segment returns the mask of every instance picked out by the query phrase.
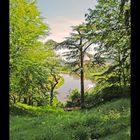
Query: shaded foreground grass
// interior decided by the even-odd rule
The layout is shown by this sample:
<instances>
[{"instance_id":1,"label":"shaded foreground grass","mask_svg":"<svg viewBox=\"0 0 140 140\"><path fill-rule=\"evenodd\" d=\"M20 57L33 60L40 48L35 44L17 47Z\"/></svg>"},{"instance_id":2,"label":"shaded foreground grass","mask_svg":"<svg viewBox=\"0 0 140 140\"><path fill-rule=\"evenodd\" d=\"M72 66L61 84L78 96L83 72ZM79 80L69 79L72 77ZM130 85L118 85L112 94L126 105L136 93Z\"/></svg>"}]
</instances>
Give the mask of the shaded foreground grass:
<instances>
[{"instance_id":1,"label":"shaded foreground grass","mask_svg":"<svg viewBox=\"0 0 140 140\"><path fill-rule=\"evenodd\" d=\"M57 111L48 112L47 113L47 108L45 108L35 112L40 112L37 114L35 114L31 116L29 115L11 115L10 118L10 140L130 140L130 100L128 99L118 99L120 100L115 100L89 110L82 110L67 112L61 110L53 109ZM32 110L30 107L30 111Z\"/></svg>"}]
</instances>

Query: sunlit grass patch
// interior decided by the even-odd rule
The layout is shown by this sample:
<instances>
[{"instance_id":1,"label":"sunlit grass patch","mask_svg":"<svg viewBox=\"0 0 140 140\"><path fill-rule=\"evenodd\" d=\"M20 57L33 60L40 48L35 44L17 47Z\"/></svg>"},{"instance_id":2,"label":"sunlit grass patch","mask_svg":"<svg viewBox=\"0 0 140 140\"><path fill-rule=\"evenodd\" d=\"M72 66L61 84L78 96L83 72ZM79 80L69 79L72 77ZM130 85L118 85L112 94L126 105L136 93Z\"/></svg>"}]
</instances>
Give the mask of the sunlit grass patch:
<instances>
[{"instance_id":1,"label":"sunlit grass patch","mask_svg":"<svg viewBox=\"0 0 140 140\"><path fill-rule=\"evenodd\" d=\"M112 101L91 109L79 110L67 112L63 111L49 112L41 111L39 112L43 112L42 115L30 116L15 116L11 115L10 118L10 136L11 140L64 140L79 140L83 138L83 140L90 140L97 139L97 138L101 140L129 140L130 138L130 101L127 99L119 99L121 100L116 100ZM44 110L47 110L47 106L46 109L44 106ZM56 107L55 110L57 110Z\"/></svg>"}]
</instances>

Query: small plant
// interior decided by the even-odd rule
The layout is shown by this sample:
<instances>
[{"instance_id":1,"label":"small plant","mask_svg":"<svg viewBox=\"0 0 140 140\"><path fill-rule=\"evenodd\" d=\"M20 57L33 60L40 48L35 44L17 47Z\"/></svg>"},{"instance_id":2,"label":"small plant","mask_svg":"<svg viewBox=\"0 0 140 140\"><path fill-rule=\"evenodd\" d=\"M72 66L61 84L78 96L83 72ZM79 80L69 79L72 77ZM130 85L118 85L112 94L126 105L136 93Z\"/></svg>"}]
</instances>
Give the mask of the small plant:
<instances>
[{"instance_id":1,"label":"small plant","mask_svg":"<svg viewBox=\"0 0 140 140\"><path fill-rule=\"evenodd\" d=\"M78 89L76 89L78 88L74 89L71 91L70 92L69 101L67 101L66 107L73 107L80 106L80 94Z\"/></svg>"}]
</instances>

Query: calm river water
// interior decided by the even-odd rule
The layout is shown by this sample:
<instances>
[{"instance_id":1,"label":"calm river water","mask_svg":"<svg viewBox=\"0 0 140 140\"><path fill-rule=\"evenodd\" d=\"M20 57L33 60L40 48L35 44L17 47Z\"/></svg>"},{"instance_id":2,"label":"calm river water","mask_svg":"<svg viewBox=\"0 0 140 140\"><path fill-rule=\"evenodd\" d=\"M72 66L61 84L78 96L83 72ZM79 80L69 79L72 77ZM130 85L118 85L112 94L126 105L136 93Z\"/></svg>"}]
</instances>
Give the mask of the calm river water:
<instances>
[{"instance_id":1,"label":"calm river water","mask_svg":"<svg viewBox=\"0 0 140 140\"><path fill-rule=\"evenodd\" d=\"M61 74L62 77L63 75L64 80L64 84L56 90L60 93L57 95L58 100L61 102L65 103L67 100L69 95L69 91L73 89L78 88L80 91L80 79L77 77L71 76L73 75L65 74ZM95 85L95 83L91 82L93 81L87 80L85 78L84 82L85 86L85 90L86 90L91 87L94 87Z\"/></svg>"}]
</instances>

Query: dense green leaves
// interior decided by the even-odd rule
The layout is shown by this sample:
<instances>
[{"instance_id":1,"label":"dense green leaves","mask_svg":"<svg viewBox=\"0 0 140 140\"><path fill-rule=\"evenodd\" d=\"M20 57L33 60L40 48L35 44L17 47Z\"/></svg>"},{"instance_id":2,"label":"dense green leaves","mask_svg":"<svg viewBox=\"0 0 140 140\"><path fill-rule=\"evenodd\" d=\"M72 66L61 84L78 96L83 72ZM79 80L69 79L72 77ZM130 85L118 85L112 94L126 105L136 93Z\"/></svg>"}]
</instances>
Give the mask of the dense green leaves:
<instances>
[{"instance_id":1,"label":"dense green leaves","mask_svg":"<svg viewBox=\"0 0 140 140\"><path fill-rule=\"evenodd\" d=\"M93 29L88 31L95 38L95 43L99 45L94 49L96 49L96 53L94 56L93 62L102 64L103 63L109 63L110 66L108 68L103 74L109 77L110 73L112 73L113 77L111 76L109 81L113 83L114 80L110 80L114 78L116 76L115 81L120 83L120 86L125 86L130 84L130 36L131 38L130 31L130 2L128 1L118 1L112 0L104 2L105 1L99 0L97 5L96 6L95 10L89 9L89 13L87 14L86 15L87 26L92 27L89 29ZM93 26L97 28L92 28Z\"/></svg>"},{"instance_id":2,"label":"dense green leaves","mask_svg":"<svg viewBox=\"0 0 140 140\"><path fill-rule=\"evenodd\" d=\"M10 0L10 95L11 99L14 103L18 101L26 103L31 105L35 104L40 105L47 105L49 96L49 92L51 91L51 85L54 85L58 87L60 86L62 82L62 78L58 75L59 61L54 51L54 42L50 44L51 43L42 44L44 43L39 42L39 38L46 35L46 31L48 30L48 26L44 23L43 23L36 5L36 1L24 0ZM55 82L53 78L51 78L52 76L51 70L52 71L53 70L55 77L59 77L61 81L57 81L57 85Z\"/></svg>"}]
</instances>

